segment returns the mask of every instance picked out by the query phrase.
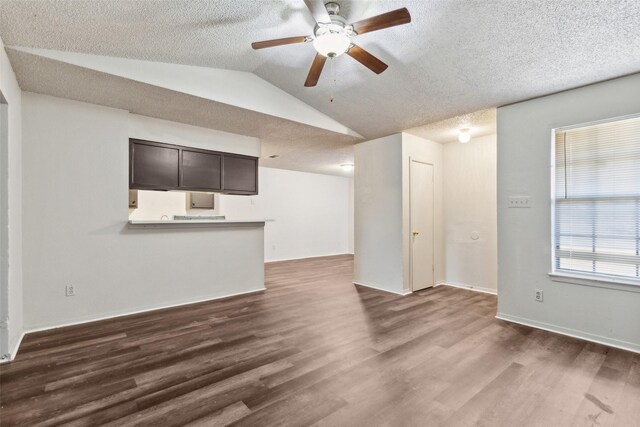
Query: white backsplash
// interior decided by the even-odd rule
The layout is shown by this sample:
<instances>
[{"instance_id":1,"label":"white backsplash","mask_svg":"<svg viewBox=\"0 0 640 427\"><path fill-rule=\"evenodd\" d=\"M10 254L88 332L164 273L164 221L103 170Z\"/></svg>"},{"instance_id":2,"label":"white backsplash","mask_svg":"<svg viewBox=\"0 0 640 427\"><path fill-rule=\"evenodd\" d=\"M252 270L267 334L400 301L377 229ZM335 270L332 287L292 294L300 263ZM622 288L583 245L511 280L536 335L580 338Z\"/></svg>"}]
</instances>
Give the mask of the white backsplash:
<instances>
[{"instance_id":1,"label":"white backsplash","mask_svg":"<svg viewBox=\"0 0 640 427\"><path fill-rule=\"evenodd\" d=\"M219 195L215 194L214 210L205 209L186 209L186 193L178 191L156 191L138 190L138 207L135 209L129 209L129 220L156 220L165 219L172 220L174 215L220 215L219 211L220 201Z\"/></svg>"}]
</instances>

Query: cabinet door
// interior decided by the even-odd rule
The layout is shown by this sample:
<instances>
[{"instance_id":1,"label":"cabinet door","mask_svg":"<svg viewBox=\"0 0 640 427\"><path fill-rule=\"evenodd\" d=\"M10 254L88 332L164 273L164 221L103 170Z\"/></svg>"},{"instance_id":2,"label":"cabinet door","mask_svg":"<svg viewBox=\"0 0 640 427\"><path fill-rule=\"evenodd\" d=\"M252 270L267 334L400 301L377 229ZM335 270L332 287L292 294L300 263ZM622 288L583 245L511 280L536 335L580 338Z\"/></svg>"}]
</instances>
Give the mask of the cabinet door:
<instances>
[{"instance_id":1,"label":"cabinet door","mask_svg":"<svg viewBox=\"0 0 640 427\"><path fill-rule=\"evenodd\" d=\"M223 181L223 192L231 194L245 194L247 195L258 194L258 159L252 157L229 155L225 154L223 162L224 166Z\"/></svg>"},{"instance_id":2,"label":"cabinet door","mask_svg":"<svg viewBox=\"0 0 640 427\"><path fill-rule=\"evenodd\" d=\"M157 144L151 144L144 142L130 141L130 188L167 189L178 188L179 184L179 158L180 152L177 147L170 147Z\"/></svg>"},{"instance_id":3,"label":"cabinet door","mask_svg":"<svg viewBox=\"0 0 640 427\"><path fill-rule=\"evenodd\" d=\"M218 191L221 189L221 163L222 157L221 155L208 152L194 151L182 149L182 180L181 187L191 189Z\"/></svg>"}]
</instances>

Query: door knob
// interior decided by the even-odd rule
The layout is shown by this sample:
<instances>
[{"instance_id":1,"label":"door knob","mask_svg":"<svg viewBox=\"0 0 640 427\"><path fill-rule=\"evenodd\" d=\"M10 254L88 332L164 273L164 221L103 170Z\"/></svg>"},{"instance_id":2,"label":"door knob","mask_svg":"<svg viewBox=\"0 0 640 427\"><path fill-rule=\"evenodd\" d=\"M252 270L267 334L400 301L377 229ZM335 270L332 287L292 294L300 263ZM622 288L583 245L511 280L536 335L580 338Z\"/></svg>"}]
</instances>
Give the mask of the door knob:
<instances>
[{"instance_id":1,"label":"door knob","mask_svg":"<svg viewBox=\"0 0 640 427\"><path fill-rule=\"evenodd\" d=\"M414 230L412 233L414 237L415 236L419 234L419 232Z\"/></svg>"}]
</instances>

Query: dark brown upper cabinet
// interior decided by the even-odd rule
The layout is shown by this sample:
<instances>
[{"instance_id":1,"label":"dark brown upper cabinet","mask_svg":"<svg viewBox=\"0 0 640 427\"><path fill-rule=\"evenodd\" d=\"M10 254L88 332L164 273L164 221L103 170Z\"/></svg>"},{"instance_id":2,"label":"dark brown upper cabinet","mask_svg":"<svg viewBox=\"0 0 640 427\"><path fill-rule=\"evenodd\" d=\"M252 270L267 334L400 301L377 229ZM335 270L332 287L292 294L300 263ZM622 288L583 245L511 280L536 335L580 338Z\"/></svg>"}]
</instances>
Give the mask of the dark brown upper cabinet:
<instances>
[{"instance_id":1,"label":"dark brown upper cabinet","mask_svg":"<svg viewBox=\"0 0 640 427\"><path fill-rule=\"evenodd\" d=\"M135 139L130 139L130 156L129 189L172 190L219 192L227 194L250 195L258 194L258 158L240 155L160 143Z\"/></svg>"},{"instance_id":2,"label":"dark brown upper cabinet","mask_svg":"<svg viewBox=\"0 0 640 427\"><path fill-rule=\"evenodd\" d=\"M180 181L179 161L180 155L180 151L177 147L167 146L161 144L151 143L140 141L132 141L130 144L130 188L141 189L179 189Z\"/></svg>"},{"instance_id":3,"label":"dark brown upper cabinet","mask_svg":"<svg viewBox=\"0 0 640 427\"><path fill-rule=\"evenodd\" d=\"M222 155L200 150L182 149L182 181L181 186L192 189L199 189L211 191L220 191L222 188L222 177L221 173L222 167Z\"/></svg>"},{"instance_id":4,"label":"dark brown upper cabinet","mask_svg":"<svg viewBox=\"0 0 640 427\"><path fill-rule=\"evenodd\" d=\"M224 156L223 178L224 182L224 191L229 194L258 194L258 158L228 154Z\"/></svg>"}]
</instances>

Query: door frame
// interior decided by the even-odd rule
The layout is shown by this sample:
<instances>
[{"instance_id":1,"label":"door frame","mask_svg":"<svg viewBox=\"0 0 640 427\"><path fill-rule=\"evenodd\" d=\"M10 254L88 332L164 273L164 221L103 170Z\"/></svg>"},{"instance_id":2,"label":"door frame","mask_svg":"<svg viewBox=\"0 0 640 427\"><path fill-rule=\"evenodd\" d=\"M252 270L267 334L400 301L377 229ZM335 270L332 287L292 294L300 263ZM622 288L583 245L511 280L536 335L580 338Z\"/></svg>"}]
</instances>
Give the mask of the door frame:
<instances>
[{"instance_id":1,"label":"door frame","mask_svg":"<svg viewBox=\"0 0 640 427\"><path fill-rule=\"evenodd\" d=\"M431 206L433 211L431 229L433 240L432 248L433 258L432 263L434 284L431 287L435 286L435 258L436 254L435 249L435 172L435 164L419 159L414 158L410 156L409 159L409 225L408 229L409 235L409 270L410 288L412 293L416 291L414 290L413 265L413 249L412 232L413 228L412 225L413 221L412 214L412 172L413 162L429 165L433 168L432 183L432 189L433 187Z\"/></svg>"},{"instance_id":2,"label":"door frame","mask_svg":"<svg viewBox=\"0 0 640 427\"><path fill-rule=\"evenodd\" d=\"M0 360L5 361L10 359L9 350L9 261L9 250L12 242L9 242L9 163L8 159L9 155L9 104L0 89Z\"/></svg>"}]
</instances>

